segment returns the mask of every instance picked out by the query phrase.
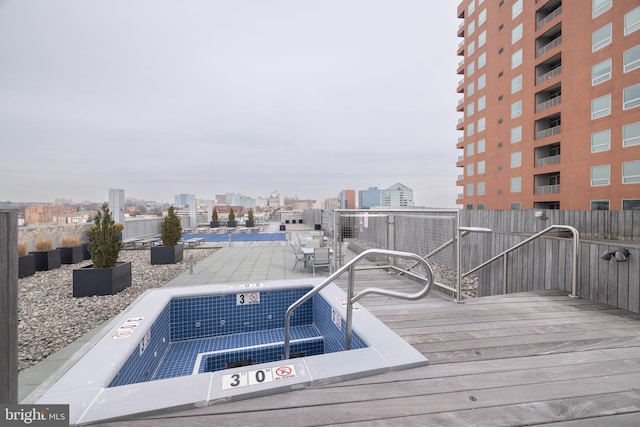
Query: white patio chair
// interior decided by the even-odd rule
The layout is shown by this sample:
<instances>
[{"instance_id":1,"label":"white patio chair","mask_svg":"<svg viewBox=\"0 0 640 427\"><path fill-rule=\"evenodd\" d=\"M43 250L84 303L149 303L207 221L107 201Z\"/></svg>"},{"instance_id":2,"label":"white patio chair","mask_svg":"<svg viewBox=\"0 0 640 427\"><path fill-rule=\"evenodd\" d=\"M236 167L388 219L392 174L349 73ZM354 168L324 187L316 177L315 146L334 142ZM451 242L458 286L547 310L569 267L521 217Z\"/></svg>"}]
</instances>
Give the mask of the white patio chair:
<instances>
[{"instance_id":1,"label":"white patio chair","mask_svg":"<svg viewBox=\"0 0 640 427\"><path fill-rule=\"evenodd\" d=\"M292 241L291 243L291 247L292 247L295 259L293 270L294 270L295 272L299 265L304 265L305 261L305 256L303 252L299 246L296 246Z\"/></svg>"},{"instance_id":2,"label":"white patio chair","mask_svg":"<svg viewBox=\"0 0 640 427\"><path fill-rule=\"evenodd\" d=\"M330 275L332 272L332 268L330 256L330 247L324 247L320 248L314 248L314 255L312 261L313 276L315 277L315 272L317 268L328 268Z\"/></svg>"}]
</instances>

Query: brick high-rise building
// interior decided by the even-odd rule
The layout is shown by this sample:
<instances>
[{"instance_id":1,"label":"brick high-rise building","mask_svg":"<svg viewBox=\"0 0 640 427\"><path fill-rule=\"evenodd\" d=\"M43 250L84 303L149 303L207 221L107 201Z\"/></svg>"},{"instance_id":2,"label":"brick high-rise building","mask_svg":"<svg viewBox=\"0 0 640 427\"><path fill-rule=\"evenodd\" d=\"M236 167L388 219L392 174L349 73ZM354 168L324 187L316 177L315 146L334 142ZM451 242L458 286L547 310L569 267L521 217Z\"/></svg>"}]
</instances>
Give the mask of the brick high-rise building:
<instances>
[{"instance_id":1,"label":"brick high-rise building","mask_svg":"<svg viewBox=\"0 0 640 427\"><path fill-rule=\"evenodd\" d=\"M462 115L456 128L462 132L457 145L461 152L457 166L463 168L456 184L463 188L457 202L467 209L528 209L537 208L578 210L601 209L609 210L640 209L640 0L463 0L458 7L458 17L462 20L456 34L463 39L458 47L460 80L457 90L462 96L456 108Z\"/></svg>"}]
</instances>

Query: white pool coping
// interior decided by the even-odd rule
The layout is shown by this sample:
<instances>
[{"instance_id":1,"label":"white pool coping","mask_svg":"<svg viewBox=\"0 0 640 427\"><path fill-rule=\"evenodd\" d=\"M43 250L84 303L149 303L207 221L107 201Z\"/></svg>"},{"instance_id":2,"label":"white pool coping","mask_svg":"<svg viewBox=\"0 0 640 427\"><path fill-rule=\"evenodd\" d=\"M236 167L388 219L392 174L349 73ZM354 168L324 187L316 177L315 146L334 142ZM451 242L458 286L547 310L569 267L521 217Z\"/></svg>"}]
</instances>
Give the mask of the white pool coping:
<instances>
[{"instance_id":1,"label":"white pool coping","mask_svg":"<svg viewBox=\"0 0 640 427\"><path fill-rule=\"evenodd\" d=\"M223 294L234 294L253 290L274 291L318 285L322 279L298 279L249 284L204 285L176 288L161 288L147 291L97 334L97 343L41 395L35 404L70 404L70 425L85 425L99 422L129 419L135 416L149 415L278 393L425 365L429 360L360 305L353 313L353 331L369 346L365 348L254 365L219 371L132 384L109 388L110 383L133 352L137 351L151 325L173 298ZM320 295L346 320L346 309L338 300L347 296L337 285L332 284L320 291ZM114 335L128 319L142 318L127 338L113 339ZM249 373L253 375L260 370L260 378L266 371L273 379L258 383L246 380ZM236 387L228 387L231 376L234 382L242 378L243 383ZM285 368L282 372L292 371L292 375L277 376L279 366Z\"/></svg>"}]
</instances>

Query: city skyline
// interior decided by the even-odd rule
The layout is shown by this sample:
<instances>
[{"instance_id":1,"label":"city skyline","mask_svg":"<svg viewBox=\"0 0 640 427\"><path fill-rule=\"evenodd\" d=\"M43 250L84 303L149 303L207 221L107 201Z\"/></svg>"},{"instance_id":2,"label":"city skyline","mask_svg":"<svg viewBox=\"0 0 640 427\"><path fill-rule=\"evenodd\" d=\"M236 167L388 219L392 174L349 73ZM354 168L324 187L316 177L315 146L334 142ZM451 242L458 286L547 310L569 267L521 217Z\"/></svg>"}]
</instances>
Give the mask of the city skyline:
<instances>
[{"instance_id":1,"label":"city skyline","mask_svg":"<svg viewBox=\"0 0 640 427\"><path fill-rule=\"evenodd\" d=\"M0 199L21 202L67 198L75 200L104 200L109 188L124 188L129 196L159 201L171 201L174 194L186 192L212 199L216 192L232 191L257 197L266 196L275 189L284 195L320 200L334 197L346 188L359 189L402 182L413 188L416 206L456 207L456 138L456 2L387 1L285 1L236 3L215 1L142 1L131 4L8 0L0 8L0 54L6 60L0 72L0 126L3 130L3 155L0 164Z\"/></svg>"}]
</instances>

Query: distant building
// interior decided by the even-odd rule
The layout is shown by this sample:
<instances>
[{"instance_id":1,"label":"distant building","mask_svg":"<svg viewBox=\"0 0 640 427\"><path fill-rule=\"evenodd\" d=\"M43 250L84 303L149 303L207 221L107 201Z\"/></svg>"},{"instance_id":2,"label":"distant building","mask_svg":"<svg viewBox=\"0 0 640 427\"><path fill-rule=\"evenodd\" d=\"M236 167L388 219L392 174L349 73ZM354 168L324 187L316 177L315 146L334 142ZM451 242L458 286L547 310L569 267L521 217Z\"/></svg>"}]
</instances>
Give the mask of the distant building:
<instances>
[{"instance_id":1,"label":"distant building","mask_svg":"<svg viewBox=\"0 0 640 427\"><path fill-rule=\"evenodd\" d=\"M383 198L383 191L375 187L371 187L366 190L362 190L358 191L358 206L361 208L370 208L380 206L382 206Z\"/></svg>"},{"instance_id":2,"label":"distant building","mask_svg":"<svg viewBox=\"0 0 640 427\"><path fill-rule=\"evenodd\" d=\"M386 207L414 207L413 193L412 189L400 183L397 183L381 191L383 196L383 201L382 205Z\"/></svg>"},{"instance_id":3,"label":"distant building","mask_svg":"<svg viewBox=\"0 0 640 427\"><path fill-rule=\"evenodd\" d=\"M269 207L276 208L276 209L280 207L280 196L278 192L277 191L273 191L269 197L268 204Z\"/></svg>"},{"instance_id":4,"label":"distant building","mask_svg":"<svg viewBox=\"0 0 640 427\"><path fill-rule=\"evenodd\" d=\"M344 209L354 209L357 207L356 204L355 190L349 189L348 190L344 190L339 194L338 198L339 204L339 208Z\"/></svg>"},{"instance_id":5,"label":"distant building","mask_svg":"<svg viewBox=\"0 0 640 427\"><path fill-rule=\"evenodd\" d=\"M27 225L42 224L68 224L81 222L85 221L78 215L78 208L74 206L46 205L34 205L25 207L24 216L24 221Z\"/></svg>"},{"instance_id":6,"label":"distant building","mask_svg":"<svg viewBox=\"0 0 640 427\"><path fill-rule=\"evenodd\" d=\"M636 0L607 0L579 1L557 0L525 0L495 1L463 0L458 3L457 14L460 21L457 31L460 43L455 47L460 60L457 67L459 100L456 108L460 115L456 127L460 133L456 146L461 151L456 165L461 170L456 183L462 190L456 202L466 209L640 210L640 2Z\"/></svg>"},{"instance_id":7,"label":"distant building","mask_svg":"<svg viewBox=\"0 0 640 427\"><path fill-rule=\"evenodd\" d=\"M174 202L176 206L183 207L190 206L195 203L195 195L191 194L179 194L174 196Z\"/></svg>"}]
</instances>

